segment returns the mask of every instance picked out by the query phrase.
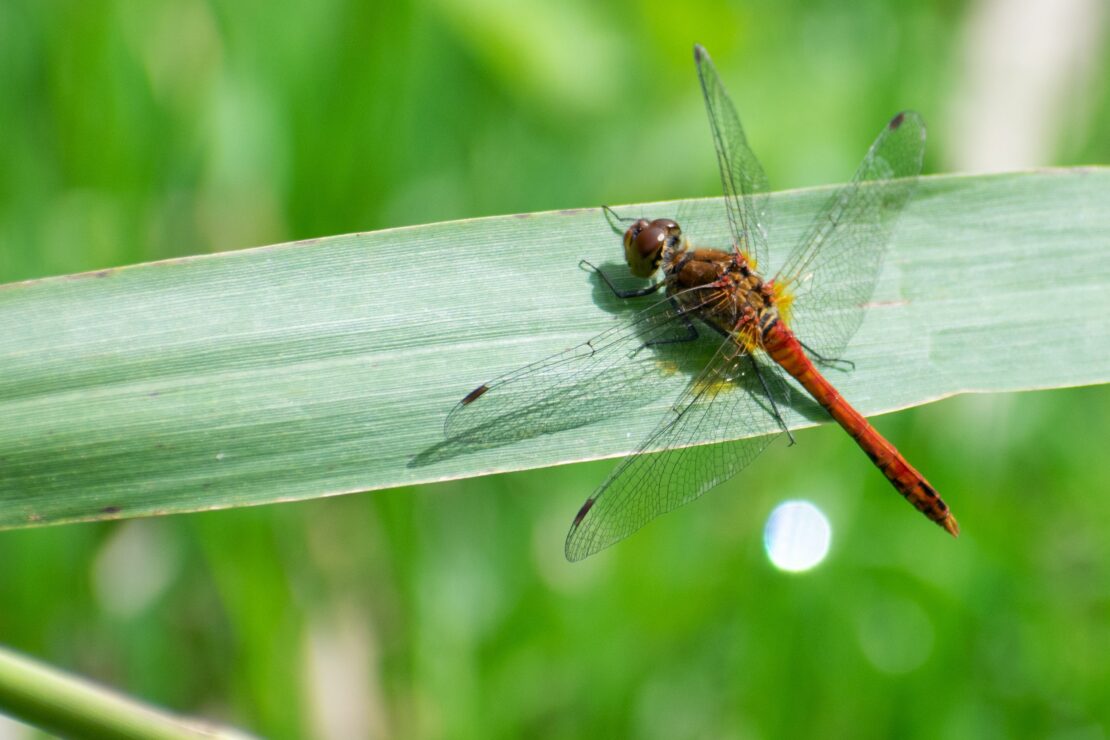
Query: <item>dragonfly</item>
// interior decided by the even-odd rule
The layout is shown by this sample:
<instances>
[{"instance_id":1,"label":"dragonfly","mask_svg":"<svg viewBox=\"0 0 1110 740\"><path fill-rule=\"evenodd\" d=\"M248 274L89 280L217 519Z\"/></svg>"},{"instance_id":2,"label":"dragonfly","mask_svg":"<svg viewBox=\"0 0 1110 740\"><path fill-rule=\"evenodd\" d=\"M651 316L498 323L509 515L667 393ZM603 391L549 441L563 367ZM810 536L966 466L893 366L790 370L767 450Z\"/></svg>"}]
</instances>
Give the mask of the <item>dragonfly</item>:
<instances>
[{"instance_id":1,"label":"dragonfly","mask_svg":"<svg viewBox=\"0 0 1110 740\"><path fill-rule=\"evenodd\" d=\"M660 360L652 354L680 350L705 337L714 338L714 350L634 454L624 459L577 511L566 540L565 555L571 562L586 558L632 534L653 519L691 501L737 474L782 433L795 443L781 412L791 399L790 375L857 443L871 461L909 504L956 537L958 522L934 488L834 387L818 368L855 368L840 357L862 322L894 227L914 189L924 155L925 125L917 112L901 111L882 129L850 182L835 189L774 277L765 280L757 270L767 263L768 180L749 146L737 113L706 50L698 44L694 56L720 170L730 245L720 249L692 242L676 219L623 218L606 207L605 216L623 226L624 257L632 275L645 280L660 276L642 288L622 289L607 273L584 261L618 299L635 299L656 294L656 301L586 342L472 389L447 415L446 436L499 443L582 425L650 401L662 389ZM779 431L738 439L747 428Z\"/></svg>"}]
</instances>

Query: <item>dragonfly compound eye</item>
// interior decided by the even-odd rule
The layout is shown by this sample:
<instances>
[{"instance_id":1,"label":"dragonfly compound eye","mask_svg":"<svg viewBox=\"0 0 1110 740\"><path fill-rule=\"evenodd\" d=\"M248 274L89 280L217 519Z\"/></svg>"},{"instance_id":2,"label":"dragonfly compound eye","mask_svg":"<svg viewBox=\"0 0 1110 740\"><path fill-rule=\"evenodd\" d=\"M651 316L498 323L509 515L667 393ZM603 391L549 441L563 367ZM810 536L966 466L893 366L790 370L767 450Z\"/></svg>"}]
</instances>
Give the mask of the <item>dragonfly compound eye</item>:
<instances>
[{"instance_id":1,"label":"dragonfly compound eye","mask_svg":"<svg viewBox=\"0 0 1110 740\"><path fill-rule=\"evenodd\" d=\"M650 225L663 229L668 237L677 237L681 235L681 229L678 223L669 219L657 219Z\"/></svg>"},{"instance_id":2,"label":"dragonfly compound eye","mask_svg":"<svg viewBox=\"0 0 1110 740\"><path fill-rule=\"evenodd\" d=\"M682 237L681 229L678 223L669 219L658 219L652 223L652 226L660 228L664 231L666 242L669 247L674 248L678 246Z\"/></svg>"},{"instance_id":3,"label":"dragonfly compound eye","mask_svg":"<svg viewBox=\"0 0 1110 740\"><path fill-rule=\"evenodd\" d=\"M635 240L643 230L649 227L649 222L645 219L642 218L635 221L626 231L624 235L624 243L627 249L631 241Z\"/></svg>"},{"instance_id":4,"label":"dragonfly compound eye","mask_svg":"<svg viewBox=\"0 0 1110 740\"><path fill-rule=\"evenodd\" d=\"M664 228L660 228L658 220L650 223L642 219L632 225L626 232L624 241L626 259L632 273L639 277L650 277L658 268L667 236Z\"/></svg>"}]
</instances>

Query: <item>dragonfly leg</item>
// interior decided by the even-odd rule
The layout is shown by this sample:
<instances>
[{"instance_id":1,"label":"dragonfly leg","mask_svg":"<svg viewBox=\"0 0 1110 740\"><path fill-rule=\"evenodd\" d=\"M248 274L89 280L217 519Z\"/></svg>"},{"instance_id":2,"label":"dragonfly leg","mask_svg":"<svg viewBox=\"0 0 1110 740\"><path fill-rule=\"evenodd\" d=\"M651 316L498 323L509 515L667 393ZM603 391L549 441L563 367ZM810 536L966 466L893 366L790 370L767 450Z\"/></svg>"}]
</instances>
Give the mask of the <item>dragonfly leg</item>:
<instances>
[{"instance_id":1,"label":"dragonfly leg","mask_svg":"<svg viewBox=\"0 0 1110 740\"><path fill-rule=\"evenodd\" d=\"M623 230L623 227L619 227L613 224L614 220L621 223L633 222L637 219L629 217L622 217L611 208L609 206L603 205L602 210L614 231L620 234Z\"/></svg>"},{"instance_id":2,"label":"dragonfly leg","mask_svg":"<svg viewBox=\"0 0 1110 740\"><path fill-rule=\"evenodd\" d=\"M855 370L855 363L849 360L838 358L832 358L826 357L799 340L800 344L810 356L814 358L818 363L829 366L847 366L847 370Z\"/></svg>"},{"instance_id":3,"label":"dragonfly leg","mask_svg":"<svg viewBox=\"0 0 1110 740\"><path fill-rule=\"evenodd\" d=\"M787 436L789 440L789 446L793 446L796 441L791 431L787 426L778 408L773 395L762 373L759 368L759 364L753 359L751 364L769 402L771 404L772 414L776 421Z\"/></svg>"},{"instance_id":4,"label":"dragonfly leg","mask_svg":"<svg viewBox=\"0 0 1110 740\"><path fill-rule=\"evenodd\" d=\"M616 297L623 299L646 296L659 290L665 284L661 281L639 289L625 290L619 289L602 270L586 260L582 260L579 264L580 266L584 265L599 275L614 294Z\"/></svg>"}]
</instances>

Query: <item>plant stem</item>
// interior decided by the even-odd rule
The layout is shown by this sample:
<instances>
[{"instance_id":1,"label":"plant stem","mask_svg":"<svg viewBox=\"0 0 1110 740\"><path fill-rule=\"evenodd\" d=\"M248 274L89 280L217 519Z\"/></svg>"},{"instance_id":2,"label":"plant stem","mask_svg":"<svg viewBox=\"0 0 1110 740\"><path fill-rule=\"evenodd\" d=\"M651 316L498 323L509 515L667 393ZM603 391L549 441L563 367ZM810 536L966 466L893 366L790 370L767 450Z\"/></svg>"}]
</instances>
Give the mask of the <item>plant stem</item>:
<instances>
[{"instance_id":1,"label":"plant stem","mask_svg":"<svg viewBox=\"0 0 1110 740\"><path fill-rule=\"evenodd\" d=\"M63 737L100 738L141 738L149 740L194 740L198 738L243 738L248 737L237 731L174 716L82 678L65 673L52 667L0 647L0 711L14 718Z\"/></svg>"}]
</instances>

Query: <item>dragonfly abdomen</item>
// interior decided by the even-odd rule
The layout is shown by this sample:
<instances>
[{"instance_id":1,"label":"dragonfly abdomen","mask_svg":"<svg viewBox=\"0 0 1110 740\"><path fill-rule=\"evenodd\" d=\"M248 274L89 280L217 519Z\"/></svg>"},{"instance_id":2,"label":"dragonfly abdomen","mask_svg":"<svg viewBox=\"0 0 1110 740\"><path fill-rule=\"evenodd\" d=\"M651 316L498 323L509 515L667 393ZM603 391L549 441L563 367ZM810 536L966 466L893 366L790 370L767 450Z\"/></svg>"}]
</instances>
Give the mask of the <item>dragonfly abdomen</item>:
<instances>
[{"instance_id":1,"label":"dragonfly abdomen","mask_svg":"<svg viewBox=\"0 0 1110 740\"><path fill-rule=\"evenodd\" d=\"M782 322L772 322L763 335L763 346L767 353L808 391L852 437L895 488L917 509L954 536L958 535L958 525L948 506L921 474L911 466L892 444L883 437L859 412L854 409L816 368L806 355L799 341Z\"/></svg>"}]
</instances>

